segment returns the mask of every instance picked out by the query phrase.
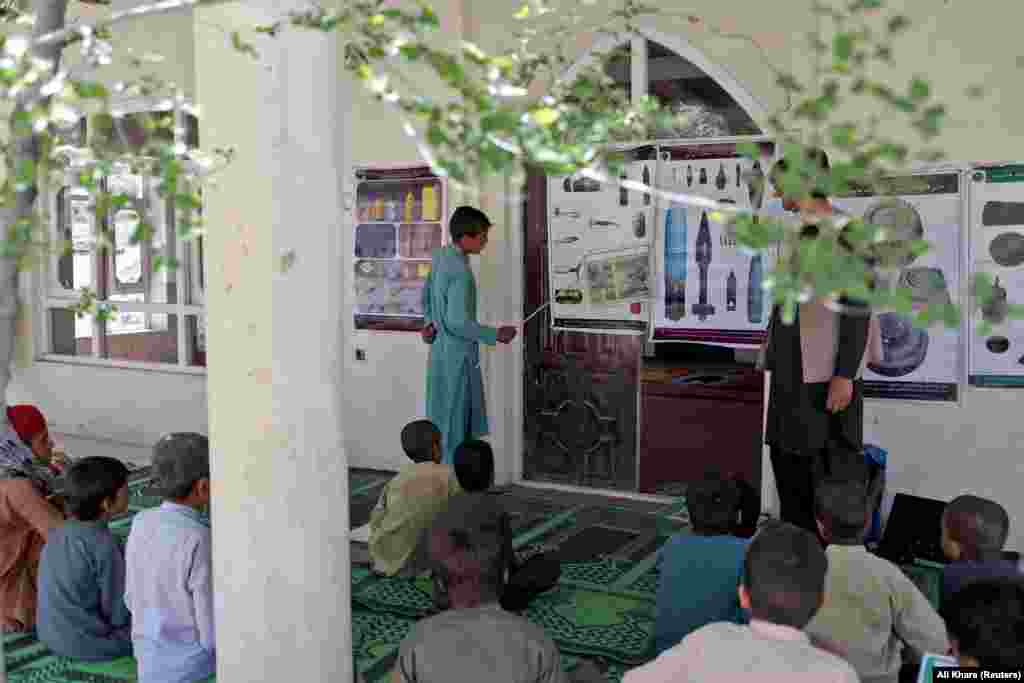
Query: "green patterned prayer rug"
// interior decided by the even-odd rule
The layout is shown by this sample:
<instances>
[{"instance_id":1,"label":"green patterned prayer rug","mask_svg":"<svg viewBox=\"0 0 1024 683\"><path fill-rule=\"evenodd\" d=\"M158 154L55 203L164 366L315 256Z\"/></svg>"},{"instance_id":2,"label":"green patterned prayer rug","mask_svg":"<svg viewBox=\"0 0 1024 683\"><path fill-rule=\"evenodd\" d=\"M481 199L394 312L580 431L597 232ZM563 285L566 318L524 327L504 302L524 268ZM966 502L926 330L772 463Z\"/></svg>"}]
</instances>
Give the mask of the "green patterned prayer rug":
<instances>
[{"instance_id":1,"label":"green patterned prayer rug","mask_svg":"<svg viewBox=\"0 0 1024 683\"><path fill-rule=\"evenodd\" d=\"M538 552L557 552L559 545L595 524L628 529L635 535L650 524L650 545L631 545L630 558L600 556L615 549L620 541L595 549L591 560L563 563L559 586L535 599L523 616L545 628L561 649L563 670L572 671L584 657L597 665L612 683L618 683L625 671L647 661L653 631L654 595L658 584L653 552L679 523L661 515L622 517L622 511L613 504L602 511L600 505L507 496L515 530L514 545L522 558ZM387 683L401 642L417 620L434 614L431 583L428 578L412 579L377 577L365 566L352 566L352 648L357 667L368 683ZM135 660L127 658L107 663L85 663L54 655L31 634L11 634L3 637L9 683L132 683L137 681ZM130 511L109 523L114 535L126 540L135 513L161 504L148 467L130 474ZM349 482L354 504L357 498L376 499L389 474L372 471L353 471Z\"/></svg>"}]
</instances>

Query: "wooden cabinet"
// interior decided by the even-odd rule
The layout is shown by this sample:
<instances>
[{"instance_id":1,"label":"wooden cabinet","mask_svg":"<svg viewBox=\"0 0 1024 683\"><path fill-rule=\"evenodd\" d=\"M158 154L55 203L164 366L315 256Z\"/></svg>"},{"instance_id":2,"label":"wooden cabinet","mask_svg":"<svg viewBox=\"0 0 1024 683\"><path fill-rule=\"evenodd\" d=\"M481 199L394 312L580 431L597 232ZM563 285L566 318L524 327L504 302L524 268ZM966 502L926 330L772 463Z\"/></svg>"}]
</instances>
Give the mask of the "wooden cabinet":
<instances>
[{"instance_id":1,"label":"wooden cabinet","mask_svg":"<svg viewBox=\"0 0 1024 683\"><path fill-rule=\"evenodd\" d=\"M723 376L726 380L712 384L682 383L678 379L688 379L706 372L692 370L681 378L674 379L662 373L649 373L641 383L639 492L678 495L683 492L687 482L699 479L709 470L716 470L727 476L737 474L747 481L757 492L761 491L763 395L763 374L757 371L732 369L727 374L710 370L705 374Z\"/></svg>"}]
</instances>

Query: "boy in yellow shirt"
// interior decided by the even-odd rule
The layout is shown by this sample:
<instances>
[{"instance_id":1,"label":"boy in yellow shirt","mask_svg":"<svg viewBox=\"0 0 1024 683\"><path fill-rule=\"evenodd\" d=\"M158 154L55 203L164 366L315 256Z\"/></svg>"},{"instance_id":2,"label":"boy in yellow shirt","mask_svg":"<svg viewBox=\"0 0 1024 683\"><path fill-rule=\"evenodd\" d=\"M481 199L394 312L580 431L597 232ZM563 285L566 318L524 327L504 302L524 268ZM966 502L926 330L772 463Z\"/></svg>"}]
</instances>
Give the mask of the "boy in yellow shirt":
<instances>
[{"instance_id":1,"label":"boy in yellow shirt","mask_svg":"<svg viewBox=\"0 0 1024 683\"><path fill-rule=\"evenodd\" d=\"M418 420L409 424L401 431L402 448L411 461L385 487L375 508L371 514L369 548L375 572L387 575L415 576L428 571L425 544L420 542L437 514L446 507L449 498L462 492L452 467L441 463L441 433L430 420Z\"/></svg>"}]
</instances>

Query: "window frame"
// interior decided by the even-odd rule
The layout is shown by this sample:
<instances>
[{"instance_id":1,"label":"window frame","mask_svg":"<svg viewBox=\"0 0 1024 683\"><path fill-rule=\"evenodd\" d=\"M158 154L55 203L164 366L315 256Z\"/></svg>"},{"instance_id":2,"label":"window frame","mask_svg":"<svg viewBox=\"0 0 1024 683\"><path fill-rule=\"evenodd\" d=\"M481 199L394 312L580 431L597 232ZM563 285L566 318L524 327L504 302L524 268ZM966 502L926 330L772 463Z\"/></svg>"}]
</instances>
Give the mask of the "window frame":
<instances>
[{"instance_id":1,"label":"window frame","mask_svg":"<svg viewBox=\"0 0 1024 683\"><path fill-rule=\"evenodd\" d=\"M175 238L174 257L178 263L175 280L176 303L131 302L102 299L97 301L115 306L119 311L161 315L176 316L177 363L136 361L101 357L106 351L106 324L92 317L92 343L89 355L66 355L53 352L52 311L69 308L80 300L81 290L63 288L59 280L59 262L62 255L53 250L48 252L39 271L34 308L38 313L34 330L37 343L34 355L35 361L87 366L152 371L187 375L206 376L207 366L193 365L198 345L198 329L196 343L190 343L188 320L194 317L198 328L206 316L203 265L199 260L205 256L196 239L187 241ZM64 174L64 183L47 193L46 200L48 237L59 242L65 189L73 191L77 186L77 173L91 165L87 150L69 149L70 156L74 160ZM187 116L181 107L176 108L165 98L138 98L116 101L112 108L127 114L175 110L175 143L185 143L188 127ZM109 251L94 250L91 255L95 291L99 292L107 267L102 263L110 257ZM177 210L171 202L163 207L167 229L176 231ZM149 179L143 176L143 195L146 200Z\"/></svg>"}]
</instances>

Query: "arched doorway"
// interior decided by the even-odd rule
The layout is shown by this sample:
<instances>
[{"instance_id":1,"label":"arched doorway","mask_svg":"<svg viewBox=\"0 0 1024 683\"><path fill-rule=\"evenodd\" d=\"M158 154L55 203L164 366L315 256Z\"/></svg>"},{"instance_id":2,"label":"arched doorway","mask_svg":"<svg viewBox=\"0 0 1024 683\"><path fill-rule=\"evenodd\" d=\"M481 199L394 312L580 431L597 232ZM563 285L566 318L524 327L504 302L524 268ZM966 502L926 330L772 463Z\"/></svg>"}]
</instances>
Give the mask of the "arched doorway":
<instances>
[{"instance_id":1,"label":"arched doorway","mask_svg":"<svg viewBox=\"0 0 1024 683\"><path fill-rule=\"evenodd\" d=\"M551 483L617 491L637 491L640 408L640 374L646 336L553 331L548 309L534 317L524 331L523 456L522 477L525 482ZM714 65L685 41L644 29L643 33L609 36L595 45L579 63L585 63L592 54L614 52L606 70L618 86L628 91L634 101L650 93L668 107L690 114L683 128L658 132L657 139L682 144L689 140L759 135L767 111L726 71ZM524 210L524 310L533 312L549 301L547 177L529 177Z\"/></svg>"}]
</instances>

